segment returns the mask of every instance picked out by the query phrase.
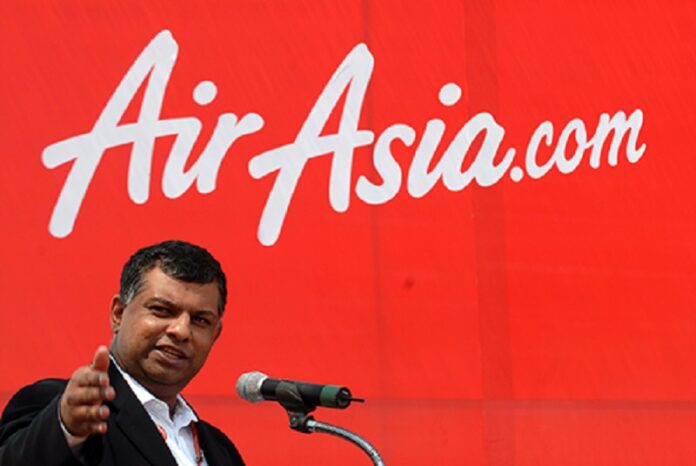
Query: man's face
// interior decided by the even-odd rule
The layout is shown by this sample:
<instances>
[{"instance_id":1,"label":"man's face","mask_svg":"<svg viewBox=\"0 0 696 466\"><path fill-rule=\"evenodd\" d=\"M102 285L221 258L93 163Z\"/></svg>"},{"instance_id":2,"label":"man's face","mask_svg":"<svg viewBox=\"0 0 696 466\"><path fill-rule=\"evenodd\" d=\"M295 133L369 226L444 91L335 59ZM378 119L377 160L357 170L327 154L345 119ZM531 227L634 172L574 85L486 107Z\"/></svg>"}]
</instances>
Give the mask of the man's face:
<instances>
[{"instance_id":1,"label":"man's face","mask_svg":"<svg viewBox=\"0 0 696 466\"><path fill-rule=\"evenodd\" d=\"M218 313L219 291L216 283L200 284L184 282L168 276L158 266L144 273L141 290L126 307L117 296L112 300L111 323L114 334L112 349L116 359L123 368L157 397L170 402L201 369L221 329L220 317Z\"/></svg>"}]
</instances>

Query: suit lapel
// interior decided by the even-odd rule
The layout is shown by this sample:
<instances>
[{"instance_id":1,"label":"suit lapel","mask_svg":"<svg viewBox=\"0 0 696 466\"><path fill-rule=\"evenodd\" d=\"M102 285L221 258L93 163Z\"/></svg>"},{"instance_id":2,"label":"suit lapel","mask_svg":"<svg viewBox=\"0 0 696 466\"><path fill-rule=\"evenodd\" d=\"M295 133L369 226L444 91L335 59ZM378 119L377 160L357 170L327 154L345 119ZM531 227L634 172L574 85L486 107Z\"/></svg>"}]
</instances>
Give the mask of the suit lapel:
<instances>
[{"instance_id":1,"label":"suit lapel","mask_svg":"<svg viewBox=\"0 0 696 466\"><path fill-rule=\"evenodd\" d=\"M176 466L176 462L169 449L146 411L134 394L113 363L109 367L110 382L116 393L116 397L112 404L115 411L112 415L115 423L124 435L151 464L159 466Z\"/></svg>"},{"instance_id":2,"label":"suit lapel","mask_svg":"<svg viewBox=\"0 0 696 466\"><path fill-rule=\"evenodd\" d=\"M202 451L207 462L208 466L223 466L230 465L231 463L225 451L215 444L212 433L210 431L209 427L203 422L198 422L197 427Z\"/></svg>"}]
</instances>

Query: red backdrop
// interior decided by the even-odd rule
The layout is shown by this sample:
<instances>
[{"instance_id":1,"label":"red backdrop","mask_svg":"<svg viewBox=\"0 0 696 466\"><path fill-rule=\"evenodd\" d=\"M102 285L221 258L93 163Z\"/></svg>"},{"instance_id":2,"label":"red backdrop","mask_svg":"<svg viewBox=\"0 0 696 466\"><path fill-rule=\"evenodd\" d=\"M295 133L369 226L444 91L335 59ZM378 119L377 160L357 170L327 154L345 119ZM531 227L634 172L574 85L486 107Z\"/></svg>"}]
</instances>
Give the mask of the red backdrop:
<instances>
[{"instance_id":1,"label":"red backdrop","mask_svg":"<svg viewBox=\"0 0 696 466\"><path fill-rule=\"evenodd\" d=\"M690 465L696 461L694 269L694 163L696 6L693 2L413 1L299 1L251 2L149 2L7 1L0 4L0 133L4 145L0 183L2 197L0 406L21 386L46 376L67 376L111 338L106 315L122 264L137 247L172 237L206 245L221 261L232 284L224 331L204 370L185 392L194 406L235 441L249 464L370 464L360 451L333 438L290 432L282 409L272 404L250 405L233 394L238 374L257 369L278 377L343 384L369 400L346 411L317 413L317 417L361 433L379 449L387 464L577 465ZM167 171L177 139L157 124L182 117L202 125L185 167L194 167L224 112L264 124L221 149L215 185L172 194L178 178ZM348 131L329 149L312 139L295 145L302 170L295 187L275 172L252 176L252 160L264 152L293 144L330 79L352 78L349 95L339 101L320 134L331 135L352 118L361 132ZM95 124L132 65L155 37L162 38L155 72L122 88L135 93L126 112L104 131ZM434 186L419 196L408 182L417 150L438 139L424 129L430 120L442 120L443 136L426 171L434 170ZM275 183L289 203L276 239L264 240L258 225ZM391 172L372 158L381 135L396 123L406 137L391 143ZM554 133L541 141L535 160L544 167L538 175L525 155L531 139L551 126ZM218 90L208 105L194 103L193 89L208 79ZM355 190L361 178L391 192L379 202ZM458 134L473 143L469 150L445 151ZM360 80L366 87L364 101L342 113L352 91L360 98ZM165 91L159 115L151 106L140 101ZM616 124L600 145L601 115ZM437 100L442 87L450 82L449 96L457 102L448 106ZM556 149L568 122L576 120L565 148ZM359 43L357 65L339 66ZM74 214L56 207L61 193ZM83 198L73 183L79 177L87 185ZM160 64L174 65L168 83ZM282 165L295 156L280 153L275 160ZM471 122L483 121L486 131L477 131ZM220 136L234 131L221 124ZM504 133L496 148L496 128Z\"/></svg>"}]
</instances>

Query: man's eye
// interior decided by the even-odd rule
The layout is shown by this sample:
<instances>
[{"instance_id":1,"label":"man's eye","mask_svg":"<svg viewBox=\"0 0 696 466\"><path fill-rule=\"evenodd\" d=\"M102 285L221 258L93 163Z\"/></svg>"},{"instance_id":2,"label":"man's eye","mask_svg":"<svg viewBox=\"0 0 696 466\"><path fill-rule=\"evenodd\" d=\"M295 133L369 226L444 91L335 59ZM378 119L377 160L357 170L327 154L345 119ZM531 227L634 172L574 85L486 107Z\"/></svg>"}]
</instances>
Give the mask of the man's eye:
<instances>
[{"instance_id":1,"label":"man's eye","mask_svg":"<svg viewBox=\"0 0 696 466\"><path fill-rule=\"evenodd\" d=\"M194 322L198 324L207 326L211 324L211 321L207 318L200 316L194 316L193 319Z\"/></svg>"},{"instance_id":2,"label":"man's eye","mask_svg":"<svg viewBox=\"0 0 696 466\"><path fill-rule=\"evenodd\" d=\"M150 310L159 315L169 315L170 313L169 309L166 308L162 306L150 306Z\"/></svg>"}]
</instances>

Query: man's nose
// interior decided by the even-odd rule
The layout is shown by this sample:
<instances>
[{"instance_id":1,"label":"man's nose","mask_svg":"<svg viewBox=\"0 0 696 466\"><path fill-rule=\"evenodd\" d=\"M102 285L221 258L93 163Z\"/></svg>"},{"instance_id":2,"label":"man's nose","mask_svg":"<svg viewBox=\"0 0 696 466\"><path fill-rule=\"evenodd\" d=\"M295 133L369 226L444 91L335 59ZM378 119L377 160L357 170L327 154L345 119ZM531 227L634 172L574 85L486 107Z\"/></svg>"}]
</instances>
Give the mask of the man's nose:
<instances>
[{"instance_id":1,"label":"man's nose","mask_svg":"<svg viewBox=\"0 0 696 466\"><path fill-rule=\"evenodd\" d=\"M171 337L177 340L181 341L185 341L189 339L191 335L191 320L189 314L186 312L181 312L180 314L171 320L167 328L167 334Z\"/></svg>"}]
</instances>

